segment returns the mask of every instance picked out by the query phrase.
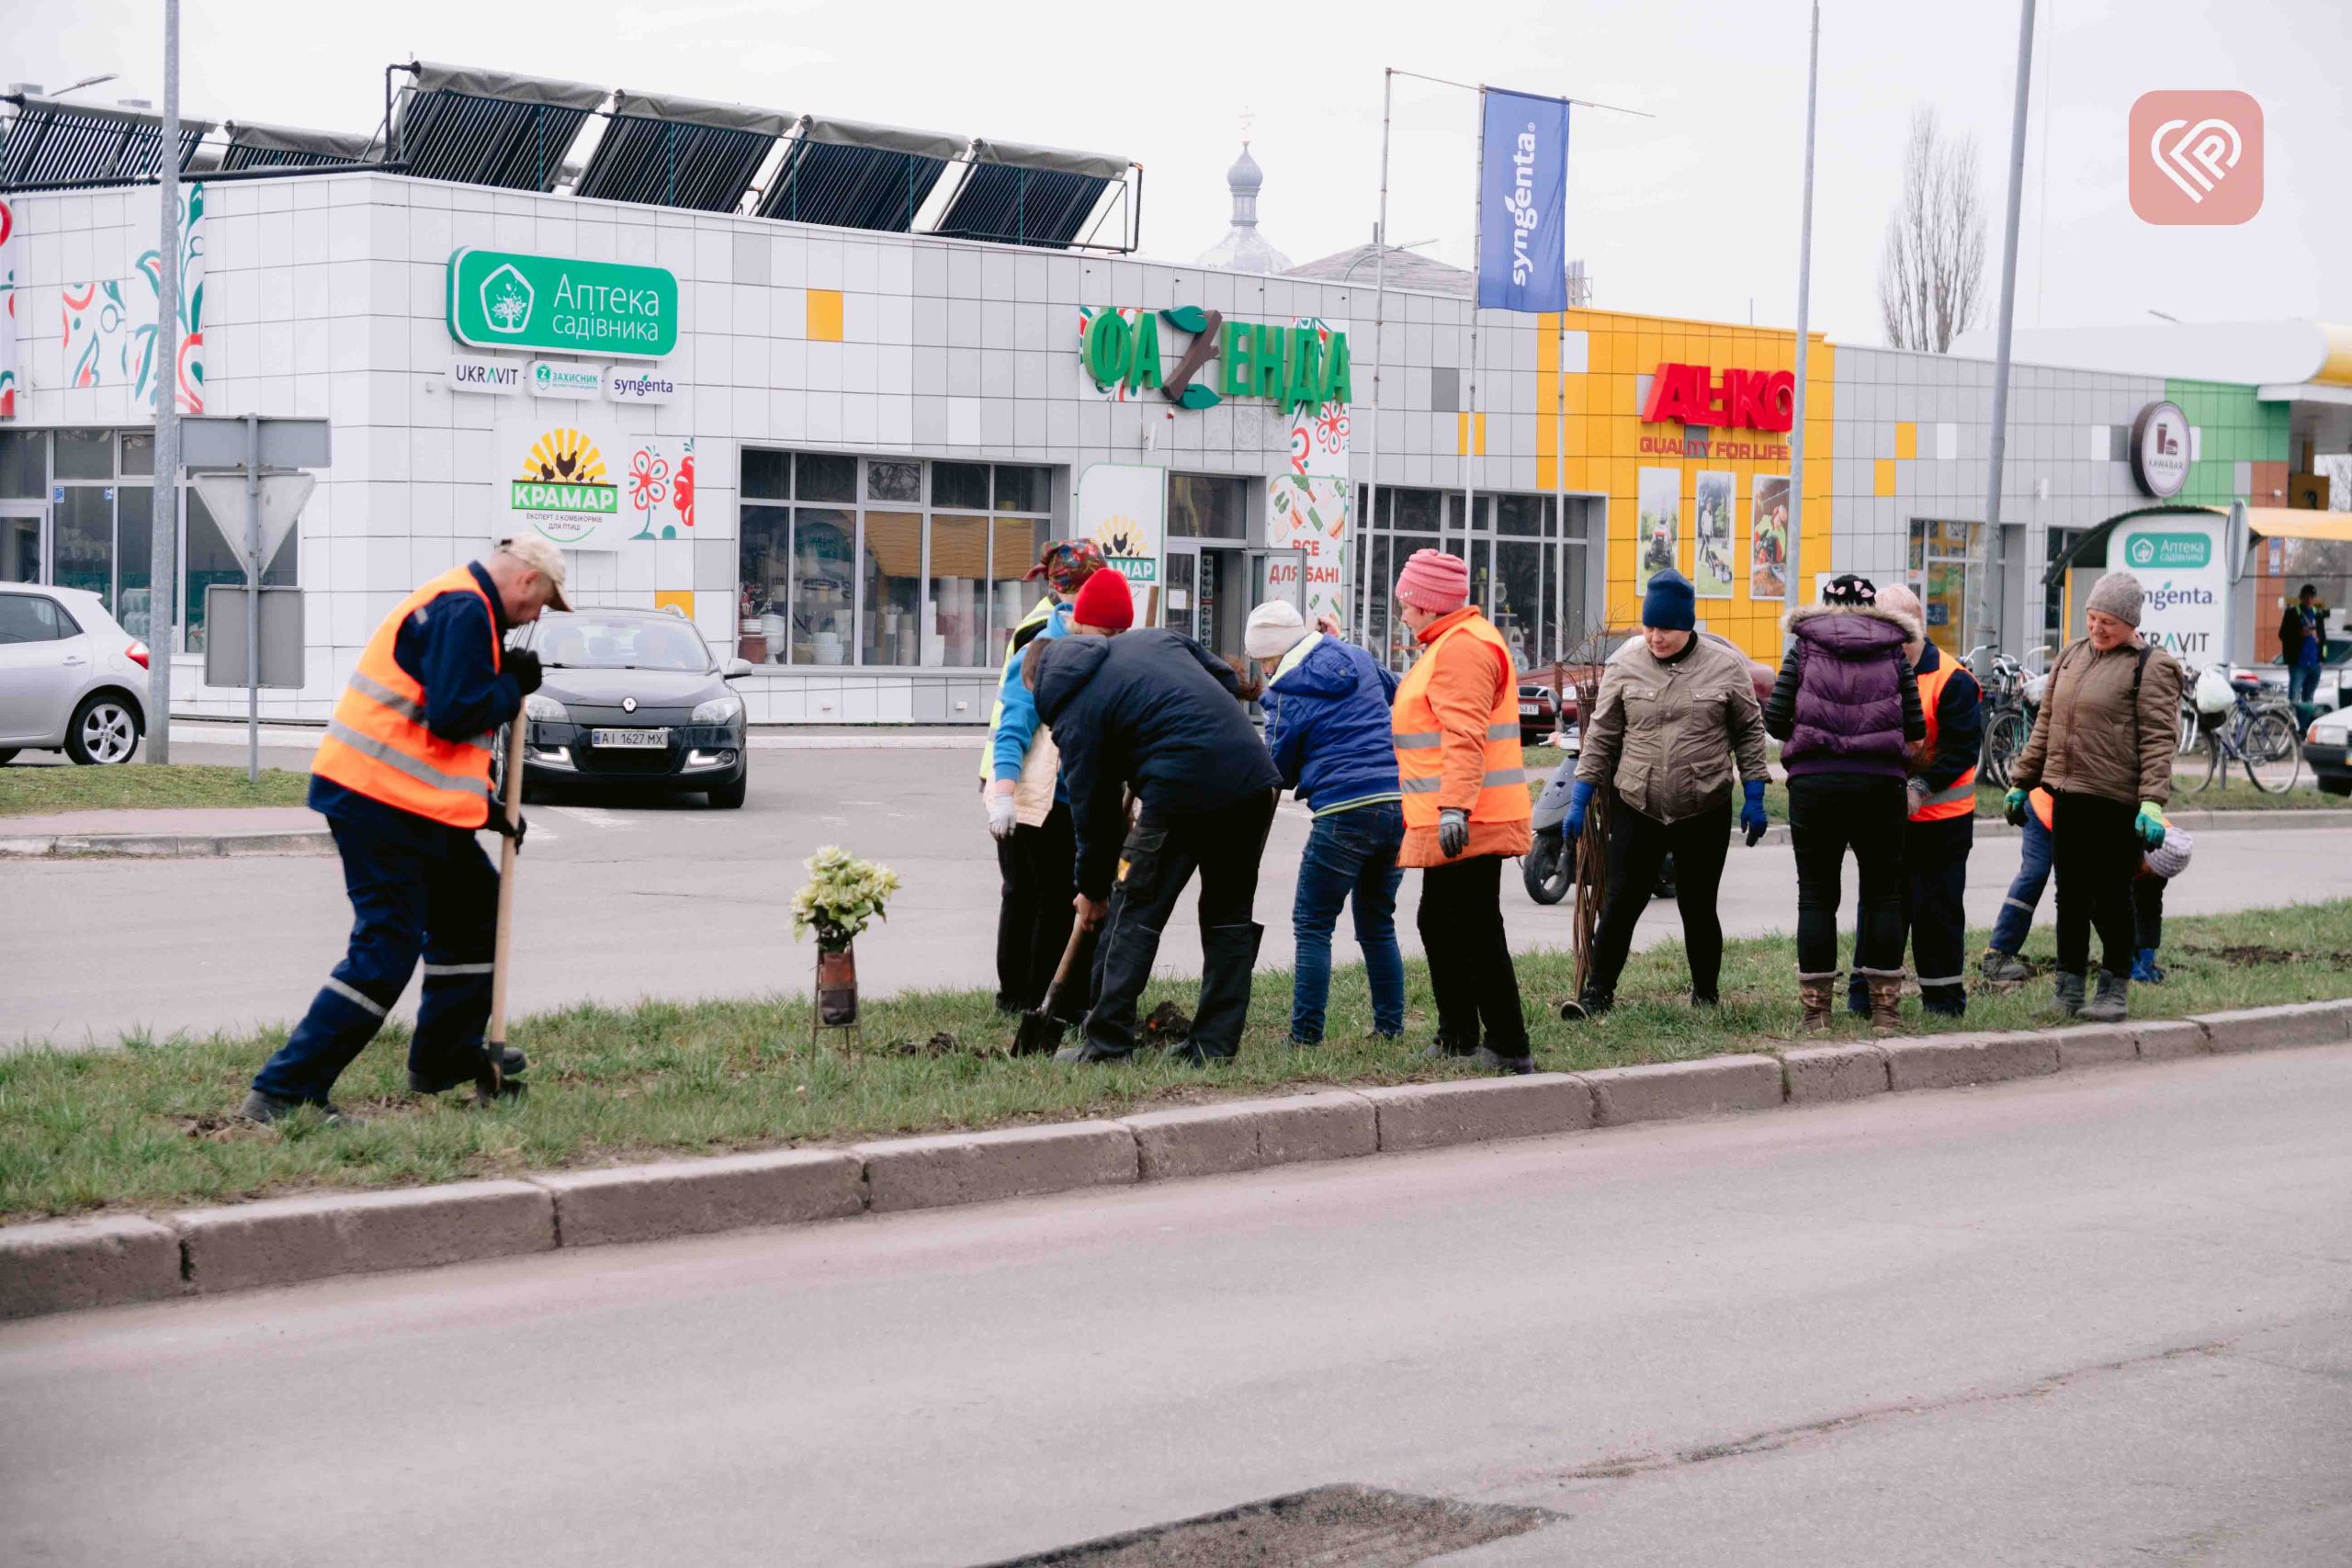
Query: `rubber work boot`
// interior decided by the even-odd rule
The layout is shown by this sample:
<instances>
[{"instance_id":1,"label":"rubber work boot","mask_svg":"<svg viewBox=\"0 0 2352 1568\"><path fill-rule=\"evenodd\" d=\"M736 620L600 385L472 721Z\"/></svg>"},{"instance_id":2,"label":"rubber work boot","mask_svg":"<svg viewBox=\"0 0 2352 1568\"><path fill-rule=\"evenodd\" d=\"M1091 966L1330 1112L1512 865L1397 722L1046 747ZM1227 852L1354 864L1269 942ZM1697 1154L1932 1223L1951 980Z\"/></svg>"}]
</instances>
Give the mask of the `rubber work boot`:
<instances>
[{"instance_id":1,"label":"rubber work boot","mask_svg":"<svg viewBox=\"0 0 2352 1568\"><path fill-rule=\"evenodd\" d=\"M1800 1034L1826 1033L1832 1029L1835 989L1835 976L1817 979L1800 979L1799 997L1804 1011L1797 1029Z\"/></svg>"},{"instance_id":2,"label":"rubber work boot","mask_svg":"<svg viewBox=\"0 0 2352 1568\"><path fill-rule=\"evenodd\" d=\"M1853 1016L1865 1019L1871 1016L1871 1009L1869 980L1866 976L1857 973L1849 977L1847 991L1847 1011Z\"/></svg>"},{"instance_id":3,"label":"rubber work boot","mask_svg":"<svg viewBox=\"0 0 2352 1568\"><path fill-rule=\"evenodd\" d=\"M2152 984L2161 984L2165 978L2164 972L2156 961L2156 949L2150 947L2136 950L2135 960L2129 976L2132 981Z\"/></svg>"},{"instance_id":4,"label":"rubber work boot","mask_svg":"<svg viewBox=\"0 0 2352 1568\"><path fill-rule=\"evenodd\" d=\"M1474 1065L1483 1070L1494 1072L1501 1076L1519 1076L1532 1074L1534 1070L1532 1052L1514 1055L1503 1055L1490 1047L1482 1046L1475 1052L1470 1059Z\"/></svg>"},{"instance_id":5,"label":"rubber work boot","mask_svg":"<svg viewBox=\"0 0 2352 1568\"><path fill-rule=\"evenodd\" d=\"M309 1101L269 1094L257 1089L250 1091L238 1112L243 1120L262 1125L270 1125L294 1115L307 1107L319 1111L327 1126L355 1128L365 1124L361 1119L346 1115L332 1103Z\"/></svg>"},{"instance_id":6,"label":"rubber work boot","mask_svg":"<svg viewBox=\"0 0 2352 1568\"><path fill-rule=\"evenodd\" d=\"M2053 999L2056 1010L2068 1016L2078 1016L2084 1008L2086 978L2083 974L2060 971L2055 974L2053 983Z\"/></svg>"},{"instance_id":7,"label":"rubber work boot","mask_svg":"<svg viewBox=\"0 0 2352 1568\"><path fill-rule=\"evenodd\" d=\"M2095 998L2080 1008L2076 1016L2086 1021L2104 1023L2122 1022L2127 1018L2128 977L2103 969L2098 970Z\"/></svg>"},{"instance_id":8,"label":"rubber work boot","mask_svg":"<svg viewBox=\"0 0 2352 1568\"><path fill-rule=\"evenodd\" d=\"M1980 972L1987 981L1996 983L2018 983L2031 978L2031 972L2017 954L1988 949L1980 960Z\"/></svg>"},{"instance_id":9,"label":"rubber work boot","mask_svg":"<svg viewBox=\"0 0 2352 1568\"><path fill-rule=\"evenodd\" d=\"M1905 1029L1900 1010L1903 982L1901 976L1872 976L1869 980L1870 1024L1874 1034L1903 1032Z\"/></svg>"},{"instance_id":10,"label":"rubber work boot","mask_svg":"<svg viewBox=\"0 0 2352 1568\"><path fill-rule=\"evenodd\" d=\"M481 1070L470 1070L461 1076L428 1077L412 1068L407 1078L409 1091L413 1094L435 1095L456 1089L473 1086L481 1080ZM517 1078L528 1067L527 1058L519 1048L509 1045L503 1048L501 1069L503 1078L510 1081Z\"/></svg>"}]
</instances>

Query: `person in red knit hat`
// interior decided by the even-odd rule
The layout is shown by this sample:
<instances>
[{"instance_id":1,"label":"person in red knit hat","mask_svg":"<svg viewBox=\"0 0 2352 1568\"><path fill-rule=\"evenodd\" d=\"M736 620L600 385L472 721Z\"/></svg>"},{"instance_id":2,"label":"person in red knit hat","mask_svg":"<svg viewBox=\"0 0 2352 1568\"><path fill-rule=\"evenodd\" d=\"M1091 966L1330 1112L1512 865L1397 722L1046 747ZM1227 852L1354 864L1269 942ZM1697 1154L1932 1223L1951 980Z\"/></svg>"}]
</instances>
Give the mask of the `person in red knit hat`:
<instances>
[{"instance_id":1,"label":"person in red knit hat","mask_svg":"<svg viewBox=\"0 0 2352 1568\"><path fill-rule=\"evenodd\" d=\"M1088 578L1079 591L1072 611L1072 632L1078 635L1109 636L1130 629L1134 617L1133 592L1126 578L1117 571L1098 571Z\"/></svg>"},{"instance_id":2,"label":"person in red knit hat","mask_svg":"<svg viewBox=\"0 0 2352 1568\"><path fill-rule=\"evenodd\" d=\"M1531 1047L1499 905L1501 863L1530 848L1532 801L1523 781L1516 671L1503 637L1469 600L1469 576L1462 558L1424 548L1408 558L1394 589L1400 617L1424 649L1396 691L1391 722L1403 795L1406 835L1398 863L1424 870L1418 919L1439 1016L1437 1039L1426 1055L1468 1057L1508 1075L1532 1071Z\"/></svg>"}]
</instances>

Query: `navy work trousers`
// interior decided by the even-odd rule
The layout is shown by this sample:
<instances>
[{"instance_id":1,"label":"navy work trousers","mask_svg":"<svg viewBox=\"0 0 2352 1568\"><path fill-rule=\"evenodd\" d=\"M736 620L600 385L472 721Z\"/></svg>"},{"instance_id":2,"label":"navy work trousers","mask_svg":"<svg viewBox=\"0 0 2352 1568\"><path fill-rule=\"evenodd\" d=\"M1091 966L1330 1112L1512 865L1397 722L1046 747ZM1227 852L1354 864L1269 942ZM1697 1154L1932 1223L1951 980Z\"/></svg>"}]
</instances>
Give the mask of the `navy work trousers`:
<instances>
[{"instance_id":1,"label":"navy work trousers","mask_svg":"<svg viewBox=\"0 0 2352 1568\"><path fill-rule=\"evenodd\" d=\"M348 951L283 1047L263 1067L253 1087L271 1095L324 1104L336 1077L374 1037L423 958L425 978L408 1063L412 1071L436 1080L470 1078L480 1068L492 991L499 876L469 832L430 823L405 833L388 833L367 822L330 817L355 917Z\"/></svg>"}]
</instances>

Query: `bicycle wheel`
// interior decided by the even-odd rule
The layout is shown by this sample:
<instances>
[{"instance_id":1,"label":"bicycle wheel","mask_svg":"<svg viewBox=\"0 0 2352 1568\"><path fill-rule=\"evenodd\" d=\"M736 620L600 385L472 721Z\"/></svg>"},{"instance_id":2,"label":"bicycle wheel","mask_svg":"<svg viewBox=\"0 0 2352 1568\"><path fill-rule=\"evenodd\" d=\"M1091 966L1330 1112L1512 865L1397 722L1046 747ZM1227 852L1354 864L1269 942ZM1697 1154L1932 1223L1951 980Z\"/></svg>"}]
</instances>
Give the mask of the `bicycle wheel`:
<instances>
[{"instance_id":1,"label":"bicycle wheel","mask_svg":"<svg viewBox=\"0 0 2352 1568\"><path fill-rule=\"evenodd\" d=\"M1987 731L1985 772L1994 784L2005 788L2008 787L2010 767L2030 739L2030 730L2023 713L2016 709L2008 709L1996 715Z\"/></svg>"},{"instance_id":2,"label":"bicycle wheel","mask_svg":"<svg viewBox=\"0 0 2352 1568\"><path fill-rule=\"evenodd\" d=\"M2191 780L2186 785L2188 792L2200 795L2211 789L2218 779L2223 777L2226 766L2226 751L2224 737L2218 731L2204 735L2203 741L2205 766L2201 774L2176 773L2176 781Z\"/></svg>"},{"instance_id":3,"label":"bicycle wheel","mask_svg":"<svg viewBox=\"0 0 2352 1568\"><path fill-rule=\"evenodd\" d=\"M2184 700L2181 708L2178 737L2177 746L2177 755L2188 755L2196 750L2201 734L2197 709L2190 701Z\"/></svg>"},{"instance_id":4,"label":"bicycle wheel","mask_svg":"<svg viewBox=\"0 0 2352 1568\"><path fill-rule=\"evenodd\" d=\"M2301 750L2290 723L2281 715L2274 711L2257 714L2248 725L2242 756L2247 775L2257 790L2281 795L2292 787L2301 770Z\"/></svg>"}]
</instances>

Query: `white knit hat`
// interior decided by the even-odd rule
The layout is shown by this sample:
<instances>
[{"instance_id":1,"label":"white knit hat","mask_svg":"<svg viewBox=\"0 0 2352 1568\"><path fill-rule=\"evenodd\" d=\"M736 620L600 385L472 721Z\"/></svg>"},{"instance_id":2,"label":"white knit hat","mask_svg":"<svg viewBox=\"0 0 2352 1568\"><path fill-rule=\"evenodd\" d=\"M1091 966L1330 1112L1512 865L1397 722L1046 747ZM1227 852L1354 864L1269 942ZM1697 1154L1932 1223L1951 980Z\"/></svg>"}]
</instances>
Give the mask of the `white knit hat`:
<instances>
[{"instance_id":1,"label":"white knit hat","mask_svg":"<svg viewBox=\"0 0 2352 1568\"><path fill-rule=\"evenodd\" d=\"M2149 869L2157 875L2168 879L2177 876L2188 868L2194 847L2193 837L2186 829L2168 823L2163 841L2155 848L2147 852L2144 857Z\"/></svg>"},{"instance_id":2,"label":"white knit hat","mask_svg":"<svg viewBox=\"0 0 2352 1568\"><path fill-rule=\"evenodd\" d=\"M1245 629L1244 647L1246 654L1252 659L1272 659L1283 656L1306 636L1308 630L1297 608L1284 600L1272 600L1256 606L1250 615Z\"/></svg>"}]
</instances>

